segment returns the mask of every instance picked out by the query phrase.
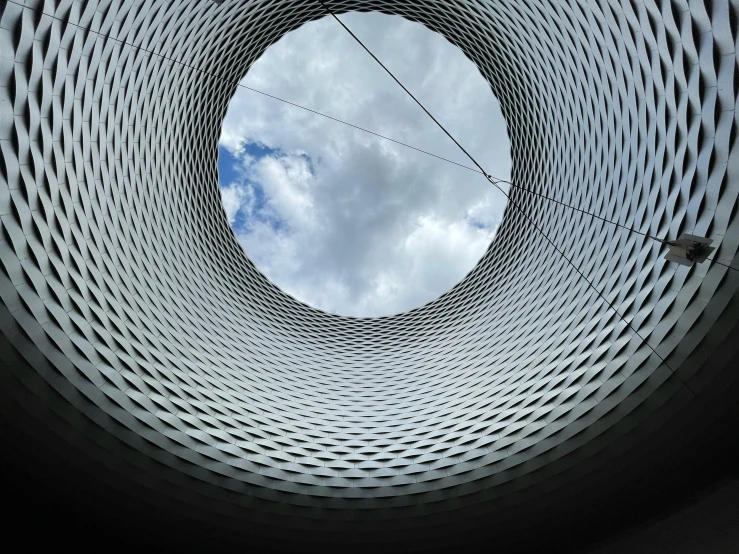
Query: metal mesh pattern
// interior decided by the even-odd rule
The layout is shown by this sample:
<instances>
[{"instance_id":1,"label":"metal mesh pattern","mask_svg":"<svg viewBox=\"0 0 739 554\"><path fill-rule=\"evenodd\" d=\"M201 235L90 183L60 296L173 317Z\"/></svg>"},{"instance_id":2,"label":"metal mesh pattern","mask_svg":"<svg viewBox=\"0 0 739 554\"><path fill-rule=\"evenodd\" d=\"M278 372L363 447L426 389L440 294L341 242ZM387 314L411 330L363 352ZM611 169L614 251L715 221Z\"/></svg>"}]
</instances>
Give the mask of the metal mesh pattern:
<instances>
[{"instance_id":1,"label":"metal mesh pattern","mask_svg":"<svg viewBox=\"0 0 739 554\"><path fill-rule=\"evenodd\" d=\"M295 27L325 15L314 1L105 0L98 2L20 0L28 8L6 3L0 25L1 260L2 330L55 393L40 399L96 440L120 437L119 448L158 462L141 471L193 476L190 487L216 486L234 502L271 501L262 509L357 508L373 518L379 508L403 507L406 514L447 509L473 491L491 498L574 463L580 448L609 444L609 429L649 397L669 396L682 386L672 371L689 378L694 368L681 365L738 292L739 280L726 268L710 262L691 268L665 263L658 243L514 189L512 196L641 335L637 336L510 204L494 244L464 280L433 303L393 317L358 319L323 313L284 294L255 269L234 238L220 202L216 160L220 126L236 84L267 46ZM445 36L475 62L499 100L508 124L515 183L655 236L673 238L687 231L715 239L717 261L732 264L739 245L737 214L739 175L736 147L737 2L536 0L517 1L330 1L336 11L375 10L412 19ZM18 387L31 382L19 369Z\"/></svg>"}]
</instances>

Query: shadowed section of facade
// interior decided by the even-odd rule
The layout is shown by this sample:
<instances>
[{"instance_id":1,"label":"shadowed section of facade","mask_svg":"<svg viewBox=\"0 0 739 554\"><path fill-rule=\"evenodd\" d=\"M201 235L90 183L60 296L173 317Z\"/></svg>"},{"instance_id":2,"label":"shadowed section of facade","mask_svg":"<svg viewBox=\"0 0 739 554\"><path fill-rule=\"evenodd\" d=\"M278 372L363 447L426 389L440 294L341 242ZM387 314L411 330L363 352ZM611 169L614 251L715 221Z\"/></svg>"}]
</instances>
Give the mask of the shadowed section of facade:
<instances>
[{"instance_id":1,"label":"shadowed section of facade","mask_svg":"<svg viewBox=\"0 0 739 554\"><path fill-rule=\"evenodd\" d=\"M5 5L0 22L0 80L2 172L0 191L1 403L8 443L34 473L65 468L56 485L93 504L95 514L149 528L165 542L178 536L301 551L368 547L429 550L484 539L488 545L524 550L556 541L592 540L653 505L657 496L720 474L736 436L736 373L739 272L708 262L691 267L668 263L662 244L515 189L512 196L618 311L618 316L514 209L508 209L492 246L468 276L444 296L418 309L392 317L357 319L322 313L284 294L261 275L236 242L222 207L216 169L219 127L237 82L264 49L291 29L325 14L316 2L27 2ZM736 146L737 3L530 0L513 4L480 0L465 2L330 1L332 10L377 10L419 21L461 48L487 78L508 122L515 183L655 236L674 239L684 233L711 237L715 260L737 267L739 168Z\"/></svg>"}]
</instances>

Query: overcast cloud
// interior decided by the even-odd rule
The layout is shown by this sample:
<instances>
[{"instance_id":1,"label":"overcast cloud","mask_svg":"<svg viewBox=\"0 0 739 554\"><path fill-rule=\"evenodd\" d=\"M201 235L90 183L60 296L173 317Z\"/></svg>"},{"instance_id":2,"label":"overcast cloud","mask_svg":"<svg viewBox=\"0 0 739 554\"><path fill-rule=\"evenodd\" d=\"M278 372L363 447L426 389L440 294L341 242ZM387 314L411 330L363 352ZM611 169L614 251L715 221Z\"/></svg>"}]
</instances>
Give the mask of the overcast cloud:
<instances>
[{"instance_id":1,"label":"overcast cloud","mask_svg":"<svg viewBox=\"0 0 739 554\"><path fill-rule=\"evenodd\" d=\"M219 166L224 207L241 245L260 270L284 291L309 304L328 311L353 316L389 315L424 304L451 288L473 268L493 238L505 206L505 197L480 175L241 88L232 101L223 125ZM469 165L456 147L334 20L325 17L285 36L254 64L242 83ZM480 162L493 176L510 177L510 153L504 122L497 102L475 66L455 47L418 24L386 15L351 13L340 17Z\"/></svg>"}]
</instances>

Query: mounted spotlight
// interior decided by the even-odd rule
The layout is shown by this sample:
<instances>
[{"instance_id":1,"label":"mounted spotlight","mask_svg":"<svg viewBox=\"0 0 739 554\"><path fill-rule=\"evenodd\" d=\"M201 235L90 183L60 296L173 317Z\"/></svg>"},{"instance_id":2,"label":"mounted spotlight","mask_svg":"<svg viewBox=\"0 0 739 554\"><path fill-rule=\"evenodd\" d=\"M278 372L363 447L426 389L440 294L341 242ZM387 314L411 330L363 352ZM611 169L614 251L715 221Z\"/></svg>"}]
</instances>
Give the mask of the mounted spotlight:
<instances>
[{"instance_id":1,"label":"mounted spotlight","mask_svg":"<svg viewBox=\"0 0 739 554\"><path fill-rule=\"evenodd\" d=\"M716 248L709 245L713 243L712 239L684 233L676 241L669 241L665 240L661 241L669 247L669 251L664 257L666 260L687 266L691 266L695 263L703 263Z\"/></svg>"}]
</instances>

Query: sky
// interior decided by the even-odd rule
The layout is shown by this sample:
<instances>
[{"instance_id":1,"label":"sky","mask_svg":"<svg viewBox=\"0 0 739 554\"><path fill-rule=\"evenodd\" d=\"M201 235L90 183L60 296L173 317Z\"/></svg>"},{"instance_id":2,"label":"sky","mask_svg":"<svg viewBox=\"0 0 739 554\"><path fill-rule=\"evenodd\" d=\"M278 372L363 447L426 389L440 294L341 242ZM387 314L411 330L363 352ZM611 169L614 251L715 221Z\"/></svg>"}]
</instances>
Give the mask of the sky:
<instances>
[{"instance_id":1,"label":"sky","mask_svg":"<svg viewBox=\"0 0 739 554\"><path fill-rule=\"evenodd\" d=\"M473 268L491 243L506 205L505 196L478 174L239 87L224 119L219 146L219 181L225 212L240 244L259 270L284 291L307 304L329 312L358 317L386 316L421 306L449 290ZM360 46L329 16L293 31L271 46L249 70L241 83L470 166L470 161ZM510 145L499 105L476 66L441 36L401 17L372 13L350 13L339 16L492 176L510 178Z\"/></svg>"}]
</instances>

